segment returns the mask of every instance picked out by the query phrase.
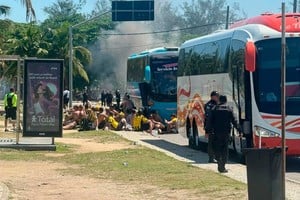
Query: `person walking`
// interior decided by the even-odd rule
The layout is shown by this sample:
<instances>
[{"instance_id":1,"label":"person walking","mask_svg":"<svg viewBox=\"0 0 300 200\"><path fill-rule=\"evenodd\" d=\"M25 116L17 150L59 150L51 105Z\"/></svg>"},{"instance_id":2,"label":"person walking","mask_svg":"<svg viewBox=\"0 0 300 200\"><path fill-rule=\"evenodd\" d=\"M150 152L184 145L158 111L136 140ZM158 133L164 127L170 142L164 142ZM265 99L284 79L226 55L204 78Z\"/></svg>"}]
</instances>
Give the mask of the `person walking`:
<instances>
[{"instance_id":1,"label":"person walking","mask_svg":"<svg viewBox=\"0 0 300 200\"><path fill-rule=\"evenodd\" d=\"M205 111L204 126L206 136L208 139L208 146L207 150L209 159L208 160L209 163L216 163L213 147L214 137L214 132L208 133L206 125L207 123L208 118L211 112L217 105L219 101L219 93L216 91L212 91L210 95L211 99L206 103L204 107Z\"/></svg>"},{"instance_id":2,"label":"person walking","mask_svg":"<svg viewBox=\"0 0 300 200\"><path fill-rule=\"evenodd\" d=\"M225 167L228 157L228 144L229 142L232 125L240 132L240 128L234 115L233 111L227 104L227 97L223 95L219 95L219 100L220 104L215 107L211 112L209 116L208 115L207 128L208 134L214 133L214 144L215 156L217 160L218 164L218 171L221 173L227 173L228 171Z\"/></svg>"},{"instance_id":3,"label":"person walking","mask_svg":"<svg viewBox=\"0 0 300 200\"><path fill-rule=\"evenodd\" d=\"M14 88L10 88L10 92L4 96L5 115L5 119L4 124L5 132L9 131L8 130L7 126L9 118L13 120L12 125L13 123L13 129L15 129L15 124L17 108L17 94L15 92Z\"/></svg>"}]
</instances>

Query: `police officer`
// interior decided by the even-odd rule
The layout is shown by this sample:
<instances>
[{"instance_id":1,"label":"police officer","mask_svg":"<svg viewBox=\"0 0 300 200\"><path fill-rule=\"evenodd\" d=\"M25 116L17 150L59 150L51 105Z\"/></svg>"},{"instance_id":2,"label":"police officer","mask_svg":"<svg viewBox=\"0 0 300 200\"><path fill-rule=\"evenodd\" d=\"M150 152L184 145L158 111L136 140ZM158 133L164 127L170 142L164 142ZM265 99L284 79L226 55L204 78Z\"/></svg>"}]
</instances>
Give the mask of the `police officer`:
<instances>
[{"instance_id":1,"label":"police officer","mask_svg":"<svg viewBox=\"0 0 300 200\"><path fill-rule=\"evenodd\" d=\"M208 137L208 150L207 148L209 160L207 161L210 163L214 163L216 162L213 148L214 134L215 133L211 132L210 135L207 130L206 124L207 124L208 117L213 109L216 107L219 101L219 93L216 91L212 91L210 95L211 99L206 103L204 107L205 111L204 130L205 128L206 137Z\"/></svg>"},{"instance_id":2,"label":"police officer","mask_svg":"<svg viewBox=\"0 0 300 200\"><path fill-rule=\"evenodd\" d=\"M220 104L216 106L216 108L212 110L210 115L208 117L207 128L207 132L208 130L209 134L213 132L215 134L214 143L215 150L215 154L218 164L218 171L221 173L225 173L229 171L225 168L226 161L227 163L228 153L228 145L231 131L232 125L239 131L240 131L240 129L236 119L234 116L232 109L226 104L227 102L227 97L223 95L219 95L219 100Z\"/></svg>"}]
</instances>

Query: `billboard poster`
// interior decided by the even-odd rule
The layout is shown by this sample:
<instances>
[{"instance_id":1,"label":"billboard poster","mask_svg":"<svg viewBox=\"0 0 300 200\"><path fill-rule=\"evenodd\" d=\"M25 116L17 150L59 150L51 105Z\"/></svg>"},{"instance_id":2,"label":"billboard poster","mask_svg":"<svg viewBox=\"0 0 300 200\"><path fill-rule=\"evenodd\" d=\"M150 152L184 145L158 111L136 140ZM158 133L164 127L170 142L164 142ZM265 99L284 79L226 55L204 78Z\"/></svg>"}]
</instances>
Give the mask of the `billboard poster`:
<instances>
[{"instance_id":1,"label":"billboard poster","mask_svg":"<svg viewBox=\"0 0 300 200\"><path fill-rule=\"evenodd\" d=\"M36 137L62 137L62 110L63 78L63 60L41 59L25 59L24 64L24 101L23 108L23 136Z\"/></svg>"}]
</instances>

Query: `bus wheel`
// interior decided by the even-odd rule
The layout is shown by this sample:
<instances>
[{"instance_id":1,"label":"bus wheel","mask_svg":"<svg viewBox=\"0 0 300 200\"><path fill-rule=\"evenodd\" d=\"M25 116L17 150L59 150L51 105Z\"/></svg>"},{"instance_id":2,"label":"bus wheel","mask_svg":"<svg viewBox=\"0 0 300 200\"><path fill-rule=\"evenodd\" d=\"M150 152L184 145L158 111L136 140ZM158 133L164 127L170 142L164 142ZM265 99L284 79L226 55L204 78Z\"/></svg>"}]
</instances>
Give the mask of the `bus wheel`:
<instances>
[{"instance_id":1,"label":"bus wheel","mask_svg":"<svg viewBox=\"0 0 300 200\"><path fill-rule=\"evenodd\" d=\"M190 148L194 148L195 144L195 139L194 139L192 127L191 128L190 123L191 122L187 121L186 126L186 132L188 140L188 144Z\"/></svg>"},{"instance_id":2,"label":"bus wheel","mask_svg":"<svg viewBox=\"0 0 300 200\"><path fill-rule=\"evenodd\" d=\"M198 129L195 121L193 121L192 126L192 133L194 141L194 149L199 149L199 140Z\"/></svg>"}]
</instances>

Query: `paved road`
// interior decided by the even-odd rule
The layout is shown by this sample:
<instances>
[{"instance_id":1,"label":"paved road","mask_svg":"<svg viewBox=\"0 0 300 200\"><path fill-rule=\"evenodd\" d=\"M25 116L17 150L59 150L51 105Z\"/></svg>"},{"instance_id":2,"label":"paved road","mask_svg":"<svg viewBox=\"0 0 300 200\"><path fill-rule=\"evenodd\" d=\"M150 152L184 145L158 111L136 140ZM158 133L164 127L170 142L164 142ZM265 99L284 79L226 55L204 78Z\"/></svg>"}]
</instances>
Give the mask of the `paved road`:
<instances>
[{"instance_id":1,"label":"paved road","mask_svg":"<svg viewBox=\"0 0 300 200\"><path fill-rule=\"evenodd\" d=\"M286 178L293 181L298 182L300 185L300 157L294 157L290 158L287 158L286 163ZM180 145L187 145L188 143L187 139L178 134L166 134L164 135L160 135L159 137L169 142ZM237 162L233 159L230 159L231 162Z\"/></svg>"},{"instance_id":2,"label":"paved road","mask_svg":"<svg viewBox=\"0 0 300 200\"><path fill-rule=\"evenodd\" d=\"M170 156L182 161L190 163L195 166L201 168L206 169L217 172L217 165L213 164L207 163L207 154L203 152L190 149L187 145L187 141L178 134L169 134L161 135L154 137L148 134L139 132L118 131L116 133L136 143L165 153ZM225 174L223 174L229 177L242 182L247 183L247 173L246 166L242 164L230 160L226 166L229 172ZM300 183L288 181L287 179L286 184L286 199L291 200L296 200L300 199Z\"/></svg>"}]
</instances>

